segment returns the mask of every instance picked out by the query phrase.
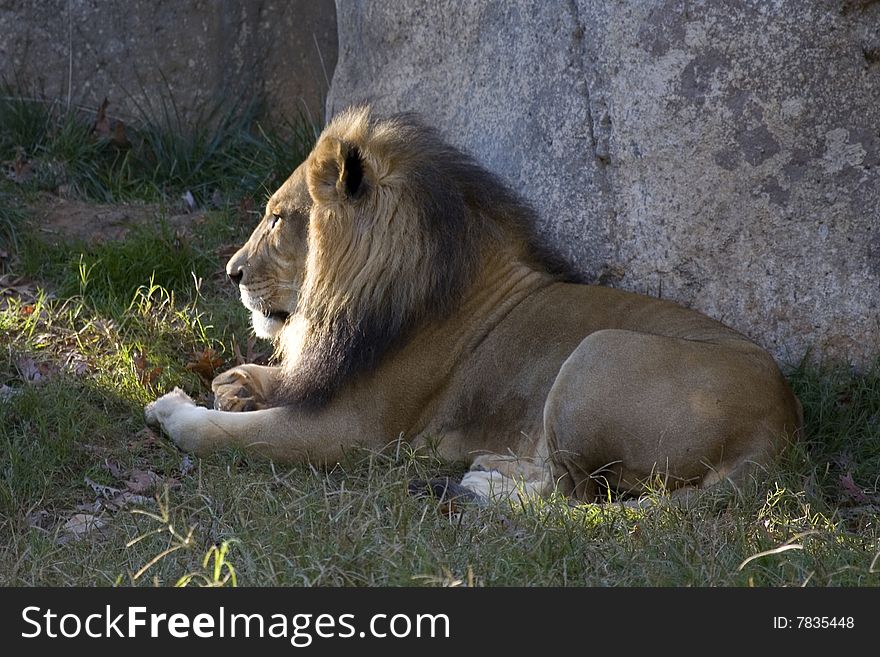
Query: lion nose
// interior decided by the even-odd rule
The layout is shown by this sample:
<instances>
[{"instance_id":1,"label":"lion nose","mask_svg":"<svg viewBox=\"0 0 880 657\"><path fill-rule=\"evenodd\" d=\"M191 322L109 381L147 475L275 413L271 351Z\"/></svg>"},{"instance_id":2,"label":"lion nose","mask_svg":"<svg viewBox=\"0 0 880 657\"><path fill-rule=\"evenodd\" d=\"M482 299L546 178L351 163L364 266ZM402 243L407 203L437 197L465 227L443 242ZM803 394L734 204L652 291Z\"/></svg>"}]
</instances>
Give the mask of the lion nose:
<instances>
[{"instance_id":1,"label":"lion nose","mask_svg":"<svg viewBox=\"0 0 880 657\"><path fill-rule=\"evenodd\" d=\"M236 286L240 286L243 278L244 272L243 267L235 266L235 267L227 269L227 274L229 278Z\"/></svg>"}]
</instances>

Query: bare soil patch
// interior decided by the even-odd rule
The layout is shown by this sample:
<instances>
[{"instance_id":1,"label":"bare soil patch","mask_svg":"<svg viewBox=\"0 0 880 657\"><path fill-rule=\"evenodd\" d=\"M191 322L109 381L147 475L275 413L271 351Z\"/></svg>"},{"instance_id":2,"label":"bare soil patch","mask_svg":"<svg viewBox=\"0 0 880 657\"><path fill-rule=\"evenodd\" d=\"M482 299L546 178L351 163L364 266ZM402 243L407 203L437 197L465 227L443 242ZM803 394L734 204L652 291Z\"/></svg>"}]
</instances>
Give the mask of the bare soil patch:
<instances>
[{"instance_id":1,"label":"bare soil patch","mask_svg":"<svg viewBox=\"0 0 880 657\"><path fill-rule=\"evenodd\" d=\"M158 204L102 204L65 198L46 194L31 206L31 219L48 240L58 243L73 240L83 240L91 243L124 240L134 228L153 224L163 215L171 230L186 230L194 224L204 220L205 212L199 211L190 213Z\"/></svg>"}]
</instances>

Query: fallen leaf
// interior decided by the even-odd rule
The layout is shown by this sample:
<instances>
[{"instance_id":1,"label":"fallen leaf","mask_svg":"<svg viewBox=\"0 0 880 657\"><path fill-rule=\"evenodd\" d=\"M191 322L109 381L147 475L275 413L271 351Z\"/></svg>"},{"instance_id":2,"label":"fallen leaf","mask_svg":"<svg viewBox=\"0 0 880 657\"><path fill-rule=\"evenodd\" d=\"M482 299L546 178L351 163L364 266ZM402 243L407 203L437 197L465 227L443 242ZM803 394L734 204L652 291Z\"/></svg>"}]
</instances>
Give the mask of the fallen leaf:
<instances>
[{"instance_id":1,"label":"fallen leaf","mask_svg":"<svg viewBox=\"0 0 880 657\"><path fill-rule=\"evenodd\" d=\"M92 132L98 137L103 139L109 137L111 130L110 120L107 116L106 111L109 105L109 101L106 96L98 109L95 121L93 125Z\"/></svg>"},{"instance_id":2,"label":"fallen leaf","mask_svg":"<svg viewBox=\"0 0 880 657\"><path fill-rule=\"evenodd\" d=\"M28 357L21 357L15 363L21 377L26 381L40 380L41 376L34 360Z\"/></svg>"},{"instance_id":3,"label":"fallen leaf","mask_svg":"<svg viewBox=\"0 0 880 657\"><path fill-rule=\"evenodd\" d=\"M88 373L89 369L89 364L84 358L80 357L73 360L71 365L69 366L71 370L76 377L81 377Z\"/></svg>"},{"instance_id":4,"label":"fallen leaf","mask_svg":"<svg viewBox=\"0 0 880 657\"><path fill-rule=\"evenodd\" d=\"M247 217L254 212L255 203L253 198L249 196L245 196L240 200L238 209L241 216Z\"/></svg>"},{"instance_id":5,"label":"fallen leaf","mask_svg":"<svg viewBox=\"0 0 880 657\"><path fill-rule=\"evenodd\" d=\"M4 384L0 386L0 402L7 402L11 400L16 396L21 393L21 390L13 388Z\"/></svg>"},{"instance_id":6,"label":"fallen leaf","mask_svg":"<svg viewBox=\"0 0 880 657\"><path fill-rule=\"evenodd\" d=\"M193 194L188 190L183 193L181 197L183 201L185 210L190 213L194 212L196 208L196 203Z\"/></svg>"},{"instance_id":7,"label":"fallen leaf","mask_svg":"<svg viewBox=\"0 0 880 657\"><path fill-rule=\"evenodd\" d=\"M0 293L6 296L12 296L21 298L23 300L34 300L36 296L35 284L22 277L15 276L11 274L0 276Z\"/></svg>"},{"instance_id":8,"label":"fallen leaf","mask_svg":"<svg viewBox=\"0 0 880 657\"><path fill-rule=\"evenodd\" d=\"M154 472L135 469L130 472L129 479L125 481L125 486L133 493L139 494L147 492L154 488L161 478Z\"/></svg>"},{"instance_id":9,"label":"fallen leaf","mask_svg":"<svg viewBox=\"0 0 880 657\"><path fill-rule=\"evenodd\" d=\"M128 440L127 447L131 450L135 450L147 448L157 447L161 446L161 441L155 432L149 428L143 428Z\"/></svg>"},{"instance_id":10,"label":"fallen leaf","mask_svg":"<svg viewBox=\"0 0 880 657\"><path fill-rule=\"evenodd\" d=\"M159 366L151 367L151 364L141 355L135 355L133 359L136 374L141 385L146 388L150 388L162 373L163 368Z\"/></svg>"},{"instance_id":11,"label":"fallen leaf","mask_svg":"<svg viewBox=\"0 0 880 657\"><path fill-rule=\"evenodd\" d=\"M88 453L96 455L102 458L109 450L106 446L93 445L86 443L77 443L76 447Z\"/></svg>"},{"instance_id":12,"label":"fallen leaf","mask_svg":"<svg viewBox=\"0 0 880 657\"><path fill-rule=\"evenodd\" d=\"M99 318L92 322L92 328L109 338L113 338L117 329L116 322L110 319Z\"/></svg>"},{"instance_id":13,"label":"fallen leaf","mask_svg":"<svg viewBox=\"0 0 880 657\"><path fill-rule=\"evenodd\" d=\"M131 144L126 132L124 122L121 120L117 120L114 127L111 139L112 144L120 149L130 148Z\"/></svg>"},{"instance_id":14,"label":"fallen leaf","mask_svg":"<svg viewBox=\"0 0 880 657\"><path fill-rule=\"evenodd\" d=\"M104 502L100 500L95 500L94 502L86 504L85 503L76 505L75 510L93 514L99 513L104 507Z\"/></svg>"},{"instance_id":15,"label":"fallen leaf","mask_svg":"<svg viewBox=\"0 0 880 657\"><path fill-rule=\"evenodd\" d=\"M85 503L76 505L75 509L86 514L95 515L103 511L116 512L124 508L130 504L144 505L151 504L155 501L153 498L133 493L129 491L121 491L109 498L102 499L98 499L91 503Z\"/></svg>"},{"instance_id":16,"label":"fallen leaf","mask_svg":"<svg viewBox=\"0 0 880 657\"><path fill-rule=\"evenodd\" d=\"M105 498L111 498L122 491L120 489L100 484L85 476L85 483L98 495Z\"/></svg>"},{"instance_id":17,"label":"fallen leaf","mask_svg":"<svg viewBox=\"0 0 880 657\"><path fill-rule=\"evenodd\" d=\"M188 455L184 455L181 461L180 470L180 475L183 477L187 476L195 467L195 463L193 459Z\"/></svg>"},{"instance_id":18,"label":"fallen leaf","mask_svg":"<svg viewBox=\"0 0 880 657\"><path fill-rule=\"evenodd\" d=\"M16 150L16 157L11 163L11 170L7 176L14 182L20 184L27 182L33 176L33 171L31 163L27 160L25 152L23 148L19 147Z\"/></svg>"},{"instance_id":19,"label":"fallen leaf","mask_svg":"<svg viewBox=\"0 0 880 657\"><path fill-rule=\"evenodd\" d=\"M29 357L25 356L16 360L15 364L23 380L34 383L38 383L48 378L57 373L57 368L49 363L43 362L39 363Z\"/></svg>"},{"instance_id":20,"label":"fallen leaf","mask_svg":"<svg viewBox=\"0 0 880 657\"><path fill-rule=\"evenodd\" d=\"M116 496L106 504L109 510L118 511L130 504L143 505L153 504L156 501L152 498L126 491Z\"/></svg>"},{"instance_id":21,"label":"fallen leaf","mask_svg":"<svg viewBox=\"0 0 880 657\"><path fill-rule=\"evenodd\" d=\"M840 484L844 491L856 501L862 503L867 503L871 501L871 499L860 487L855 484L851 473L848 473L840 477Z\"/></svg>"},{"instance_id":22,"label":"fallen leaf","mask_svg":"<svg viewBox=\"0 0 880 657\"><path fill-rule=\"evenodd\" d=\"M224 364L224 360L216 354L213 349L209 348L194 354L194 359L185 365L187 369L196 373L207 383L210 384L214 377L215 371Z\"/></svg>"},{"instance_id":23,"label":"fallen leaf","mask_svg":"<svg viewBox=\"0 0 880 657\"><path fill-rule=\"evenodd\" d=\"M30 513L27 517L28 525L31 527L44 530L49 528L52 523L52 518L48 511L44 510L40 510Z\"/></svg>"},{"instance_id":24,"label":"fallen leaf","mask_svg":"<svg viewBox=\"0 0 880 657\"><path fill-rule=\"evenodd\" d=\"M77 538L81 537L90 532L101 529L107 526L107 523L96 516L91 514L80 513L72 516L62 527L63 531Z\"/></svg>"},{"instance_id":25,"label":"fallen leaf","mask_svg":"<svg viewBox=\"0 0 880 657\"><path fill-rule=\"evenodd\" d=\"M117 479L122 479L126 476L124 471L121 465L113 459L105 458L104 465L113 477Z\"/></svg>"},{"instance_id":26,"label":"fallen leaf","mask_svg":"<svg viewBox=\"0 0 880 657\"><path fill-rule=\"evenodd\" d=\"M255 349L256 343L256 337L252 335L248 337L246 345L246 353L242 355L238 342L233 337L233 352L236 358L237 365L252 363L265 364L268 358L268 353L263 350L259 350Z\"/></svg>"}]
</instances>

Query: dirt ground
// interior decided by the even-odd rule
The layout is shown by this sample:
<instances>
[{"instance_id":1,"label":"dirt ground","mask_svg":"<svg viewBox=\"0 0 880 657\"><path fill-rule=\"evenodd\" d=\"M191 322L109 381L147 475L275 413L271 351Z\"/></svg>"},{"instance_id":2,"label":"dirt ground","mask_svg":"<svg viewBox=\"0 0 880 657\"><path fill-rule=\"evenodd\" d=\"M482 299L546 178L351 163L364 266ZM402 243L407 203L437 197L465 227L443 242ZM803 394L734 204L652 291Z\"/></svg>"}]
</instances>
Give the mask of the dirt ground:
<instances>
[{"instance_id":1,"label":"dirt ground","mask_svg":"<svg viewBox=\"0 0 880 657\"><path fill-rule=\"evenodd\" d=\"M105 205L69 199L46 194L30 206L31 220L48 239L57 243L70 240L81 240L93 243L124 239L134 227L149 225L162 215L172 230L184 230L204 220L205 215L203 211L181 212L179 208L170 209L160 204L119 204Z\"/></svg>"}]
</instances>

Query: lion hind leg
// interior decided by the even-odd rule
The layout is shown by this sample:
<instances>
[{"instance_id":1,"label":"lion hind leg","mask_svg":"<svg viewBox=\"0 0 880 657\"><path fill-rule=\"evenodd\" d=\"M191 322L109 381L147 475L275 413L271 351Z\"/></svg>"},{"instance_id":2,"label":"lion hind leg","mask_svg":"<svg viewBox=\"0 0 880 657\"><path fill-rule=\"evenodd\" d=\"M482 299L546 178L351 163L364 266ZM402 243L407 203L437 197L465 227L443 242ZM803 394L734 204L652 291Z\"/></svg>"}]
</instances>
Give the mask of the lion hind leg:
<instances>
[{"instance_id":1,"label":"lion hind leg","mask_svg":"<svg viewBox=\"0 0 880 657\"><path fill-rule=\"evenodd\" d=\"M726 480L738 485L777 456L798 426L797 402L769 355L745 341L734 340L719 344L620 330L602 330L587 336L563 365L551 389L544 410L544 430L555 473L563 491L585 502L596 501L595 473L600 473L615 492L637 496L658 478L669 491L709 487Z\"/></svg>"}]
</instances>

